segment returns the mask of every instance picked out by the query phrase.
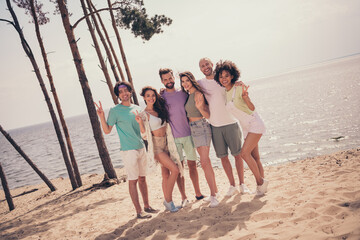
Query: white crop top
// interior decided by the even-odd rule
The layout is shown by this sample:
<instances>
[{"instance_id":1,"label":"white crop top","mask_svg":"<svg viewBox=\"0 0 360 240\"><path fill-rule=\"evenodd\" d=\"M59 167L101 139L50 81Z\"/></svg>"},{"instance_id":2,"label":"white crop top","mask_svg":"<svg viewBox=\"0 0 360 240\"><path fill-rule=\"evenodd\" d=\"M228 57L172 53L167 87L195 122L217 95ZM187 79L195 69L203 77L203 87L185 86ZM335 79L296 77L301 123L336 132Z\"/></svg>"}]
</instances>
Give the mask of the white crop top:
<instances>
[{"instance_id":1,"label":"white crop top","mask_svg":"<svg viewBox=\"0 0 360 240\"><path fill-rule=\"evenodd\" d=\"M154 116L148 113L150 115L149 122L150 127L151 131L154 131L163 127L166 126L166 123L165 120L163 124L160 123L162 122L161 118Z\"/></svg>"}]
</instances>

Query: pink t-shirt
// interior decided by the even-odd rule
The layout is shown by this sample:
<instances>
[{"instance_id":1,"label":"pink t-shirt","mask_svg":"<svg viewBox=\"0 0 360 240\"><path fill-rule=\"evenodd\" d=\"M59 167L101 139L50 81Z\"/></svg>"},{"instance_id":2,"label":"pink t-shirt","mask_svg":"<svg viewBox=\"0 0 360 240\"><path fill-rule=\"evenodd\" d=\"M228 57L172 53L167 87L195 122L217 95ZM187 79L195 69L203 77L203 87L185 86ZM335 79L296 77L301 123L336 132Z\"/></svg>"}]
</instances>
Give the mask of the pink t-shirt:
<instances>
[{"instance_id":1,"label":"pink t-shirt","mask_svg":"<svg viewBox=\"0 0 360 240\"><path fill-rule=\"evenodd\" d=\"M231 124L238 122L227 110L225 106L226 100L225 88L221 87L216 81L212 79L208 79L204 78L197 81L198 83L204 91L207 102L208 101L210 113L210 118L208 119L211 125L217 127L225 126Z\"/></svg>"},{"instance_id":2,"label":"pink t-shirt","mask_svg":"<svg viewBox=\"0 0 360 240\"><path fill-rule=\"evenodd\" d=\"M170 120L170 124L174 139L175 138L186 137L191 135L191 133L187 117L186 115L185 106L184 106L187 98L187 94L181 90L177 90L174 92L168 92L164 91L162 95L161 95L165 100L168 106Z\"/></svg>"}]
</instances>

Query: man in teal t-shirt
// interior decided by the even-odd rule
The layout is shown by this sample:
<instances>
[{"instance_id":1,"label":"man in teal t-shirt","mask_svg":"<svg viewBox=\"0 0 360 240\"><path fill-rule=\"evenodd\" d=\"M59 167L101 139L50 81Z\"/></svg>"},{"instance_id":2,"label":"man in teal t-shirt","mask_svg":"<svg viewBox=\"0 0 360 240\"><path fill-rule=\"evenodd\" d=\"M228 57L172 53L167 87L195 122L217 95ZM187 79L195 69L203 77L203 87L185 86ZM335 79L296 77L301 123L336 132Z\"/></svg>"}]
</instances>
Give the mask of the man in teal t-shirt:
<instances>
[{"instance_id":1,"label":"man in teal t-shirt","mask_svg":"<svg viewBox=\"0 0 360 240\"><path fill-rule=\"evenodd\" d=\"M129 188L129 192L137 213L137 218L150 218L150 215L143 212L140 205L137 188L137 182L139 182L139 188L143 199L145 212L151 213L155 213L159 211L153 209L149 204L148 197L148 192L146 180L147 160L146 152L145 150L143 141L140 134L139 124L135 120L134 112L141 111L140 107L131 103L131 97L133 90L130 84L126 82L120 82L115 85L114 90L115 95L119 97L121 101L121 103L110 109L107 121L105 119L105 115L100 101L98 105L95 103L104 133L109 134L115 124L120 141L123 163L128 176Z\"/></svg>"}]
</instances>

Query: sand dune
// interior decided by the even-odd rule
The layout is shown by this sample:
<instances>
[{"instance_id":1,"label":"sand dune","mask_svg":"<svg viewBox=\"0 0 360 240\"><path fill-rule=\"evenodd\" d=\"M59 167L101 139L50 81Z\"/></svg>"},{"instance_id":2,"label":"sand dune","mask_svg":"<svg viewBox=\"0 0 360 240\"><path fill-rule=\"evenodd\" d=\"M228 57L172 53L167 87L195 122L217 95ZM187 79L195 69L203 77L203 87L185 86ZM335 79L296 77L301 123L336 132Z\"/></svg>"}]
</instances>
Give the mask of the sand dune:
<instances>
[{"instance_id":1,"label":"sand dune","mask_svg":"<svg viewBox=\"0 0 360 240\"><path fill-rule=\"evenodd\" d=\"M10 191L15 196L35 188L39 190L13 199L16 209L9 212L3 191L0 195L0 239L208 239L212 238L229 239L360 239L360 148L332 154L265 168L266 179L270 180L268 193L263 197L247 194L237 194L231 197L222 197L220 205L216 208L209 208L204 201L195 201L194 192L187 171L185 176L187 193L191 203L177 213L164 212L162 204L161 177L159 168L148 176L150 204L161 211L148 220L139 220L135 218L135 212L128 194L128 183L121 183L105 189L88 189L95 183L99 183L103 177L99 175L83 175L84 186L72 192L69 179L56 179L52 181L58 190L51 193L45 184L24 187ZM220 193L224 196L228 186L225 174L222 169L215 169L216 179ZM246 168L245 181L251 189L255 189L255 181L250 171ZM201 189L204 194L208 194L208 189L202 170L199 169ZM176 186L173 194L175 203L180 203L180 195ZM124 174L122 169L117 169L118 177Z\"/></svg>"}]
</instances>

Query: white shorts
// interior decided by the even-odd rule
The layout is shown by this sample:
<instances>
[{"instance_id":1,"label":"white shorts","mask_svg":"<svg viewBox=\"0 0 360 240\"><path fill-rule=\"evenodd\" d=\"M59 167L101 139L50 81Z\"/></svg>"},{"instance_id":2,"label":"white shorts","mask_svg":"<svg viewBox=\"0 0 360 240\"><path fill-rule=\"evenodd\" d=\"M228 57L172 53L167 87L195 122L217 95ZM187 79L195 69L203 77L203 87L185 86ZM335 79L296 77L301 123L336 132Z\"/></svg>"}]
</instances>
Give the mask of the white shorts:
<instances>
[{"instance_id":1,"label":"white shorts","mask_svg":"<svg viewBox=\"0 0 360 240\"><path fill-rule=\"evenodd\" d=\"M122 159L124 164L124 166L128 176L128 180L137 180L139 176L146 176L147 164L147 157L146 153L145 148L140 148L142 149L133 150L121 151L122 155Z\"/></svg>"},{"instance_id":2,"label":"white shorts","mask_svg":"<svg viewBox=\"0 0 360 240\"><path fill-rule=\"evenodd\" d=\"M239 121L243 131L243 135L244 139L245 139L249 132L252 133L260 134L264 134L266 131L265 125L261 118L256 111L252 113L254 114L245 116L246 113L244 113L244 115Z\"/></svg>"}]
</instances>

